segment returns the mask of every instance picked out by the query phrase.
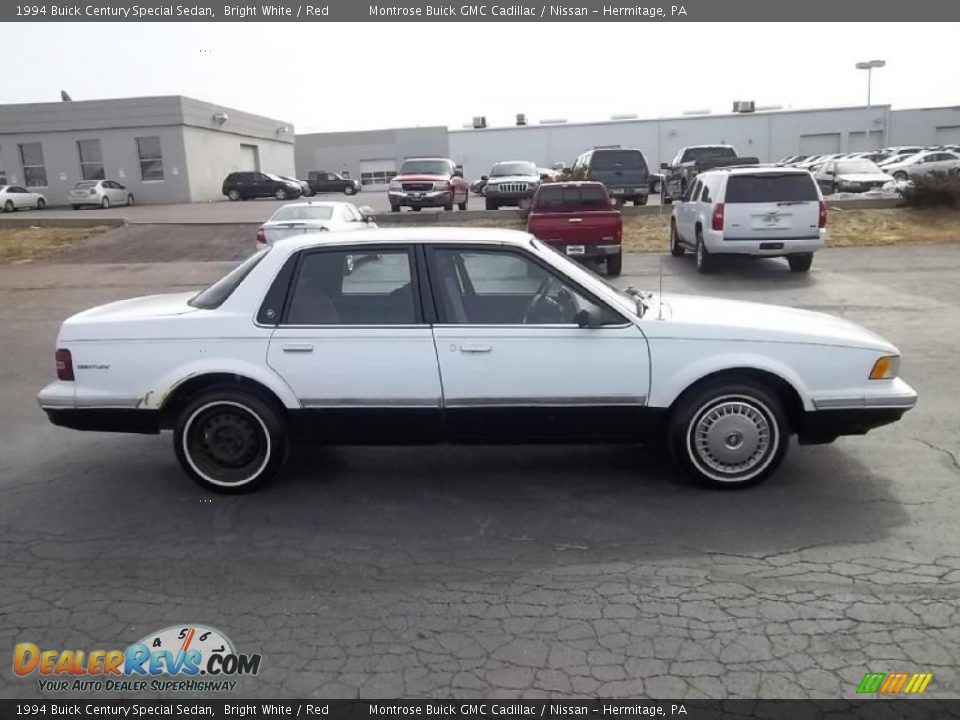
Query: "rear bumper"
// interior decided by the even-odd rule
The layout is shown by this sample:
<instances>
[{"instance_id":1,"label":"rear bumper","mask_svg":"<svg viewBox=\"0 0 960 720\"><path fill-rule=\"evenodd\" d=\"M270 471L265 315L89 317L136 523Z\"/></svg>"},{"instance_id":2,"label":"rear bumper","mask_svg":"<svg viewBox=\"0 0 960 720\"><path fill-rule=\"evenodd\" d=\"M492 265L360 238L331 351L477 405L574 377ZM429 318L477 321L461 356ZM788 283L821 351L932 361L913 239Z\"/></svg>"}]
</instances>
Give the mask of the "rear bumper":
<instances>
[{"instance_id":1,"label":"rear bumper","mask_svg":"<svg viewBox=\"0 0 960 720\"><path fill-rule=\"evenodd\" d=\"M725 254L748 255L766 257L778 257L793 254L801 254L815 252L823 247L823 233L813 236L797 238L779 238L775 236L744 239L726 237L722 231L703 230L704 243L709 253L718 255Z\"/></svg>"},{"instance_id":2,"label":"rear bumper","mask_svg":"<svg viewBox=\"0 0 960 720\"><path fill-rule=\"evenodd\" d=\"M544 242L564 254L573 259L592 259L605 258L612 255L616 255L622 253L622 245L618 244L581 244L551 241L548 240ZM582 248L582 252L578 251Z\"/></svg>"},{"instance_id":3,"label":"rear bumper","mask_svg":"<svg viewBox=\"0 0 960 720\"><path fill-rule=\"evenodd\" d=\"M629 199L647 196L649 195L649 182L645 182L642 186L620 187L608 187L608 193L612 199Z\"/></svg>"},{"instance_id":4,"label":"rear bumper","mask_svg":"<svg viewBox=\"0 0 960 720\"><path fill-rule=\"evenodd\" d=\"M96 397L77 397L75 383L59 381L49 384L41 390L37 397L38 404L47 415L51 423L58 426L77 430L145 434L155 434L160 432L161 424L160 412L155 410L137 409L135 399Z\"/></svg>"}]
</instances>

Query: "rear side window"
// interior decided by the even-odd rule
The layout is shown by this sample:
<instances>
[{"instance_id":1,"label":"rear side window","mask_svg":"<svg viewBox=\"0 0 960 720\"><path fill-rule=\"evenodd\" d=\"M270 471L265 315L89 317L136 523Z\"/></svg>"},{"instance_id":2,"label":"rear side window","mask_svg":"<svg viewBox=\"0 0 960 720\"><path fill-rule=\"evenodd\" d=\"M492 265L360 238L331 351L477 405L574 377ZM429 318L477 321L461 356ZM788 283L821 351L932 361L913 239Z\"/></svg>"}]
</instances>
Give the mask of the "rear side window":
<instances>
[{"instance_id":1,"label":"rear side window","mask_svg":"<svg viewBox=\"0 0 960 720\"><path fill-rule=\"evenodd\" d=\"M646 171L647 167L644 156L640 151L634 150L624 150L620 151L612 150L610 151L595 151L590 164L592 170L620 170L625 169Z\"/></svg>"},{"instance_id":2,"label":"rear side window","mask_svg":"<svg viewBox=\"0 0 960 720\"><path fill-rule=\"evenodd\" d=\"M267 246L249 257L220 279L192 298L188 304L194 307L202 309L214 309L219 307L232 293L270 250L272 246Z\"/></svg>"},{"instance_id":3,"label":"rear side window","mask_svg":"<svg viewBox=\"0 0 960 720\"><path fill-rule=\"evenodd\" d=\"M564 185L543 185L539 192L537 203L538 207L545 210L556 209L585 209L590 210L601 209L608 209L608 201L605 190L599 185L565 186Z\"/></svg>"},{"instance_id":4,"label":"rear side window","mask_svg":"<svg viewBox=\"0 0 960 720\"><path fill-rule=\"evenodd\" d=\"M725 202L730 204L741 203L785 202L817 202L819 198L814 181L808 173L774 174L766 173L755 175L732 175L728 178L726 191Z\"/></svg>"}]
</instances>

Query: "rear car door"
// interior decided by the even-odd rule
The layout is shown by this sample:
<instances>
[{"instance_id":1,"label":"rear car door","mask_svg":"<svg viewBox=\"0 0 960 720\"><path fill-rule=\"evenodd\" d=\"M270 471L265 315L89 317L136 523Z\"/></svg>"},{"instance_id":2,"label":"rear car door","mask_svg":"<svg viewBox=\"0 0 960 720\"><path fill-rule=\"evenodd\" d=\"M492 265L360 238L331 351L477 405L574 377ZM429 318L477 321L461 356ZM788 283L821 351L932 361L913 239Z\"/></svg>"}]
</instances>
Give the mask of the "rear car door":
<instances>
[{"instance_id":1,"label":"rear car door","mask_svg":"<svg viewBox=\"0 0 960 720\"><path fill-rule=\"evenodd\" d=\"M433 335L422 314L413 246L395 245L362 245L312 249L302 252L289 270L290 290L283 307L270 308L282 317L270 340L267 361L295 392L303 408L301 430L329 441L385 441L439 437L441 422L441 388Z\"/></svg>"},{"instance_id":2,"label":"rear car door","mask_svg":"<svg viewBox=\"0 0 960 720\"><path fill-rule=\"evenodd\" d=\"M731 173L727 180L724 201L725 220L724 225L724 240L764 240L819 239L820 196L812 176L807 172L764 172L755 174Z\"/></svg>"},{"instance_id":3,"label":"rear car door","mask_svg":"<svg viewBox=\"0 0 960 720\"><path fill-rule=\"evenodd\" d=\"M452 440L476 440L637 439L643 432L650 373L646 340L635 325L531 254L518 248L449 245L428 247L430 282L439 318L433 329L442 380L445 429ZM597 327L580 327L574 318L579 308L596 307L602 324Z\"/></svg>"},{"instance_id":4,"label":"rear car door","mask_svg":"<svg viewBox=\"0 0 960 720\"><path fill-rule=\"evenodd\" d=\"M36 202L34 195L25 188L21 186L14 186L7 189L12 197L15 207L21 208L25 208L29 207Z\"/></svg>"},{"instance_id":5,"label":"rear car door","mask_svg":"<svg viewBox=\"0 0 960 720\"><path fill-rule=\"evenodd\" d=\"M702 185L702 181L698 178L687 190L681 198L679 206L677 210L677 226L680 236L686 241L690 243L694 243L696 236L695 227L698 208L696 201L699 197Z\"/></svg>"}]
</instances>

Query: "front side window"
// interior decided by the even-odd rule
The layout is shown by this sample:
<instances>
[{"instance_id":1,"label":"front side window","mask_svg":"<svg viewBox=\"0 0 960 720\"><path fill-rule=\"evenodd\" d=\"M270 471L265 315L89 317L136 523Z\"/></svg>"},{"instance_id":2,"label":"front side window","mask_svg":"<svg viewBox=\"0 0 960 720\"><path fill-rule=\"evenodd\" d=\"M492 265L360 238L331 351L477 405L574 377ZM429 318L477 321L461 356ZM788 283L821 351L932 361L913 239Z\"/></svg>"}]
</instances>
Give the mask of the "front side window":
<instances>
[{"instance_id":1,"label":"front side window","mask_svg":"<svg viewBox=\"0 0 960 720\"><path fill-rule=\"evenodd\" d=\"M416 298L410 254L406 249L390 250L376 252L349 250L309 252L303 257L296 275L285 320L285 324L302 325L409 325L418 323Z\"/></svg>"},{"instance_id":2,"label":"front side window","mask_svg":"<svg viewBox=\"0 0 960 720\"><path fill-rule=\"evenodd\" d=\"M504 251L482 251L451 249L435 249L430 254L431 274L434 290L440 302L441 322L451 324L508 325L536 325L577 324L577 314L582 310L596 306L570 283L521 253ZM611 312L604 311L604 323L618 322Z\"/></svg>"},{"instance_id":3,"label":"front side window","mask_svg":"<svg viewBox=\"0 0 960 720\"><path fill-rule=\"evenodd\" d=\"M100 140L96 139L78 140L77 143L78 153L80 162L81 176L84 180L99 180L104 178L105 174Z\"/></svg>"},{"instance_id":4,"label":"front side window","mask_svg":"<svg viewBox=\"0 0 960 720\"><path fill-rule=\"evenodd\" d=\"M155 181L164 179L164 174L160 141L159 136L137 137L136 140L140 167L141 179L144 181Z\"/></svg>"},{"instance_id":5,"label":"front side window","mask_svg":"<svg viewBox=\"0 0 960 720\"><path fill-rule=\"evenodd\" d=\"M42 145L41 143L24 143L19 145L19 150L24 173L24 182L29 187L46 187L48 183L45 166Z\"/></svg>"}]
</instances>

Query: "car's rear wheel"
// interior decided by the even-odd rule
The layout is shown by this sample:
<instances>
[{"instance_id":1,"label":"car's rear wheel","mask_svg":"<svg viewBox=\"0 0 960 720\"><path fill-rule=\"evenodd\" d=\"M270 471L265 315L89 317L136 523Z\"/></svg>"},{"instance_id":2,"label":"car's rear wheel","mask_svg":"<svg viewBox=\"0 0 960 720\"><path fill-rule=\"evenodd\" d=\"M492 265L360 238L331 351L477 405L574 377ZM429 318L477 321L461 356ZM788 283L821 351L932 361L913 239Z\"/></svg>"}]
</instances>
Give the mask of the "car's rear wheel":
<instances>
[{"instance_id":1,"label":"car's rear wheel","mask_svg":"<svg viewBox=\"0 0 960 720\"><path fill-rule=\"evenodd\" d=\"M38 198L36 206L37 211L38 210L42 210L46 207L46 203L44 199L42 198Z\"/></svg>"},{"instance_id":2,"label":"car's rear wheel","mask_svg":"<svg viewBox=\"0 0 960 720\"><path fill-rule=\"evenodd\" d=\"M616 277L620 275L622 271L622 266L623 258L622 251L613 255L611 255L606 258L606 266L607 274L612 277Z\"/></svg>"},{"instance_id":3,"label":"car's rear wheel","mask_svg":"<svg viewBox=\"0 0 960 720\"><path fill-rule=\"evenodd\" d=\"M672 256L679 257L685 255L685 250L681 244L677 231L675 221L671 220L670 231L670 249Z\"/></svg>"},{"instance_id":4,"label":"car's rear wheel","mask_svg":"<svg viewBox=\"0 0 960 720\"><path fill-rule=\"evenodd\" d=\"M278 410L259 398L242 391L223 389L206 392L187 405L177 419L174 431L174 442L177 458L188 475L206 489L224 493L246 492L254 489L277 474L286 457L287 439L285 424Z\"/></svg>"},{"instance_id":5,"label":"car's rear wheel","mask_svg":"<svg viewBox=\"0 0 960 720\"><path fill-rule=\"evenodd\" d=\"M12 200L7 200L4 205L4 212L14 212L15 208L15 206Z\"/></svg>"},{"instance_id":6,"label":"car's rear wheel","mask_svg":"<svg viewBox=\"0 0 960 720\"><path fill-rule=\"evenodd\" d=\"M101 207L104 209L109 209L111 205L110 201L108 197L104 196L101 201Z\"/></svg>"},{"instance_id":7,"label":"car's rear wheel","mask_svg":"<svg viewBox=\"0 0 960 720\"><path fill-rule=\"evenodd\" d=\"M468 198L465 198L464 202L458 204L457 206L459 211L466 211L468 208Z\"/></svg>"},{"instance_id":8,"label":"car's rear wheel","mask_svg":"<svg viewBox=\"0 0 960 720\"><path fill-rule=\"evenodd\" d=\"M669 446L674 462L701 483L714 488L741 488L756 484L771 474L779 465L785 455L789 441L789 424L781 401L763 385L747 379L721 378L694 387L679 399L671 412L668 433Z\"/></svg>"},{"instance_id":9,"label":"car's rear wheel","mask_svg":"<svg viewBox=\"0 0 960 720\"><path fill-rule=\"evenodd\" d=\"M344 193L349 196L356 194L356 189L353 185L349 185L344 188Z\"/></svg>"},{"instance_id":10,"label":"car's rear wheel","mask_svg":"<svg viewBox=\"0 0 960 720\"><path fill-rule=\"evenodd\" d=\"M454 207L454 203L452 200L447 204L443 205L443 210L448 212L453 211Z\"/></svg>"},{"instance_id":11,"label":"car's rear wheel","mask_svg":"<svg viewBox=\"0 0 960 720\"><path fill-rule=\"evenodd\" d=\"M813 259L813 253L805 253L801 254L795 254L787 257L788 263L791 271L797 273L808 272L811 267Z\"/></svg>"},{"instance_id":12,"label":"car's rear wheel","mask_svg":"<svg viewBox=\"0 0 960 720\"><path fill-rule=\"evenodd\" d=\"M70 207L74 210L79 210L81 206L79 205L74 204Z\"/></svg>"},{"instance_id":13,"label":"car's rear wheel","mask_svg":"<svg viewBox=\"0 0 960 720\"><path fill-rule=\"evenodd\" d=\"M274 197L278 200L283 200L287 199L287 193L283 188L279 188L274 192Z\"/></svg>"},{"instance_id":14,"label":"car's rear wheel","mask_svg":"<svg viewBox=\"0 0 960 720\"><path fill-rule=\"evenodd\" d=\"M227 196L229 200L234 201L240 200L241 196L240 191L236 189L232 189L228 191Z\"/></svg>"},{"instance_id":15,"label":"car's rear wheel","mask_svg":"<svg viewBox=\"0 0 960 720\"><path fill-rule=\"evenodd\" d=\"M390 208L392 213L393 212L400 212L400 205L396 204L391 204Z\"/></svg>"},{"instance_id":16,"label":"car's rear wheel","mask_svg":"<svg viewBox=\"0 0 960 720\"><path fill-rule=\"evenodd\" d=\"M416 212L420 212L422 209L422 207L420 206L411 206L411 211Z\"/></svg>"},{"instance_id":17,"label":"car's rear wheel","mask_svg":"<svg viewBox=\"0 0 960 720\"><path fill-rule=\"evenodd\" d=\"M648 196L646 195L635 197L634 202L634 206L642 206L647 205L648 201Z\"/></svg>"},{"instance_id":18,"label":"car's rear wheel","mask_svg":"<svg viewBox=\"0 0 960 720\"><path fill-rule=\"evenodd\" d=\"M132 194L128 194L126 201L127 206L133 206L134 204L134 197Z\"/></svg>"},{"instance_id":19,"label":"car's rear wheel","mask_svg":"<svg viewBox=\"0 0 960 720\"><path fill-rule=\"evenodd\" d=\"M713 260L705 246L703 239L702 232L698 230L697 232L695 254L697 271L702 274L710 273L714 266Z\"/></svg>"},{"instance_id":20,"label":"car's rear wheel","mask_svg":"<svg viewBox=\"0 0 960 720\"><path fill-rule=\"evenodd\" d=\"M899 172L895 172L893 176L895 180L904 181L908 180L908 173L901 171L897 171Z\"/></svg>"}]
</instances>

